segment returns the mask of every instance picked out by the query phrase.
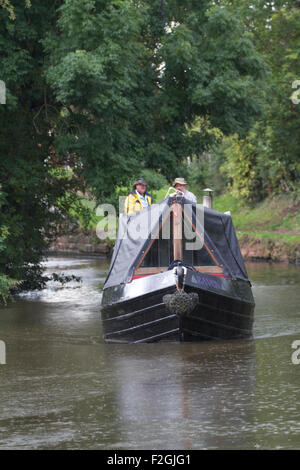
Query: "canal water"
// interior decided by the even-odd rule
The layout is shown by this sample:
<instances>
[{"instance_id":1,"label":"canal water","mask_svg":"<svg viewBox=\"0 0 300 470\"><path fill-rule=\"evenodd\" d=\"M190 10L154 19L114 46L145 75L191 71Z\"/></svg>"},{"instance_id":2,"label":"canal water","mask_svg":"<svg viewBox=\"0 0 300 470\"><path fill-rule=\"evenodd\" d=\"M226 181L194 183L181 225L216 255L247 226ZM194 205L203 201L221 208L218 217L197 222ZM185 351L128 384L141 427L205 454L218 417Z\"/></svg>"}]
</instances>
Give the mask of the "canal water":
<instances>
[{"instance_id":1,"label":"canal water","mask_svg":"<svg viewBox=\"0 0 300 470\"><path fill-rule=\"evenodd\" d=\"M0 365L0 449L283 449L300 449L300 408L299 404L300 364L295 364L300 357L292 346L300 337L300 266L259 263L247 265L256 301L254 336L251 340L186 344L146 344L132 345L104 344L99 313L101 290L108 267L107 261L86 257L51 257L45 261L47 273L55 272L81 276L82 283L70 282L63 287L51 281L46 289L21 295L6 307L0 308L0 339L6 343L6 365Z\"/></svg>"}]
</instances>

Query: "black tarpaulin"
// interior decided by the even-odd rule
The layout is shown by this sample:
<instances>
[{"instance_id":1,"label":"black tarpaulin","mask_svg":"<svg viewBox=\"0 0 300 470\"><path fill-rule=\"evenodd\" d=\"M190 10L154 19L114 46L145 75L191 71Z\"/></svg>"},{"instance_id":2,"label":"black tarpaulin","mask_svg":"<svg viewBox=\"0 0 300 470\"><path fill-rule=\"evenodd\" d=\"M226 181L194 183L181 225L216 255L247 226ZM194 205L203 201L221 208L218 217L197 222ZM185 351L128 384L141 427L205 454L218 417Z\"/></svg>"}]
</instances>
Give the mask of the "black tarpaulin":
<instances>
[{"instance_id":1,"label":"black tarpaulin","mask_svg":"<svg viewBox=\"0 0 300 470\"><path fill-rule=\"evenodd\" d=\"M120 215L118 233L112 257L109 271L105 282L104 289L110 287L129 282L132 278L134 271L140 260L153 238L157 238L160 225L165 221L174 198L167 198L159 203L153 205L134 214L128 215ZM183 198L178 198L177 201L181 203L185 212L197 227L201 227L204 234L204 241L213 253L218 262L222 267L226 276L232 279L243 279L247 281L248 277L234 229L231 216L216 211L199 205L193 204Z\"/></svg>"},{"instance_id":2,"label":"black tarpaulin","mask_svg":"<svg viewBox=\"0 0 300 470\"><path fill-rule=\"evenodd\" d=\"M233 224L231 216L227 214L222 213L206 208L205 209L204 216L205 226L204 224L205 231L211 239L213 243L222 257L225 263L224 268L230 272L233 279L237 278L248 280L248 277Z\"/></svg>"}]
</instances>

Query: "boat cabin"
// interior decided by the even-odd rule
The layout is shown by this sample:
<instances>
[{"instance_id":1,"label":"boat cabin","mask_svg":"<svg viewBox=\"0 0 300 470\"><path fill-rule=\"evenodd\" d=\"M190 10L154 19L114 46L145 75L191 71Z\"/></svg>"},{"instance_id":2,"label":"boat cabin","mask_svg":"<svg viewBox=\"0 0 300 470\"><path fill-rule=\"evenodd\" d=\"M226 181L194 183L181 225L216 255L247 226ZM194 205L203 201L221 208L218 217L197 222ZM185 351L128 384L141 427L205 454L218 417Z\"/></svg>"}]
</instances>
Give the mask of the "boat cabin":
<instances>
[{"instance_id":1,"label":"boat cabin","mask_svg":"<svg viewBox=\"0 0 300 470\"><path fill-rule=\"evenodd\" d=\"M108 275L103 289L126 283L130 283L139 278L170 270L179 259L183 265L192 267L199 272L225 277L229 279L239 279L248 280L247 274L232 222L231 216L191 202L181 197L169 197L160 202L134 214L120 216L118 234Z\"/></svg>"},{"instance_id":2,"label":"boat cabin","mask_svg":"<svg viewBox=\"0 0 300 470\"><path fill-rule=\"evenodd\" d=\"M202 272L216 274L223 274L223 269L204 239L204 234L198 231L195 225L189 216L183 205L175 201L171 206L160 226L156 235L148 246L138 263L133 275L133 279L139 277L165 271L169 269L174 260L181 260L183 264L193 266L197 271ZM198 249L188 248L191 243L198 246ZM163 236L169 233L169 237ZM167 224L167 230L164 229ZM202 212L204 207L201 207Z\"/></svg>"}]
</instances>

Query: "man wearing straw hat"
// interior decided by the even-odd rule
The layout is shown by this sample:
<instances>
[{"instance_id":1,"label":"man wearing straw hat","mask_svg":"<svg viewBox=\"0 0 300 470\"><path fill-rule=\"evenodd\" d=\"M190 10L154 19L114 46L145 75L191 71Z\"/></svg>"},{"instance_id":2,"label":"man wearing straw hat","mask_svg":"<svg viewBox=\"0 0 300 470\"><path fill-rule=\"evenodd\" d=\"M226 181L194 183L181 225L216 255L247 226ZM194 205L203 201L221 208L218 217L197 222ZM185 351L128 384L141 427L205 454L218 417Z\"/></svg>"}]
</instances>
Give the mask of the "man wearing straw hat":
<instances>
[{"instance_id":1,"label":"man wearing straw hat","mask_svg":"<svg viewBox=\"0 0 300 470\"><path fill-rule=\"evenodd\" d=\"M124 209L125 214L131 214L139 211L142 209L150 206L152 202L152 198L150 194L146 192L147 184L143 178L140 178L134 182L133 186L133 190L128 196L125 201L125 211Z\"/></svg>"},{"instance_id":2,"label":"man wearing straw hat","mask_svg":"<svg viewBox=\"0 0 300 470\"><path fill-rule=\"evenodd\" d=\"M184 198L190 201L190 202L197 203L197 199L195 195L187 190L186 187L188 184L185 180L184 178L176 178L173 184L173 187L179 191L181 191L183 194Z\"/></svg>"}]
</instances>

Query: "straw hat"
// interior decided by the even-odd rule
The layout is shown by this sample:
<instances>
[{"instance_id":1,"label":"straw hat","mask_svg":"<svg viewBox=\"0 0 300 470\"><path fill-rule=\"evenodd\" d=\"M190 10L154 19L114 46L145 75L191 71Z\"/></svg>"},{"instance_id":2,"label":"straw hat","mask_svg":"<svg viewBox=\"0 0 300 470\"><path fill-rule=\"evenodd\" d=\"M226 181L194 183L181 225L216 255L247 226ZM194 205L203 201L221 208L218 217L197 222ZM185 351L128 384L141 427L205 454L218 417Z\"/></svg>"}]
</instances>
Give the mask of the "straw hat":
<instances>
[{"instance_id":1,"label":"straw hat","mask_svg":"<svg viewBox=\"0 0 300 470\"><path fill-rule=\"evenodd\" d=\"M184 185L188 185L188 184L185 180L184 178L176 178L173 183L174 188L176 184Z\"/></svg>"}]
</instances>

